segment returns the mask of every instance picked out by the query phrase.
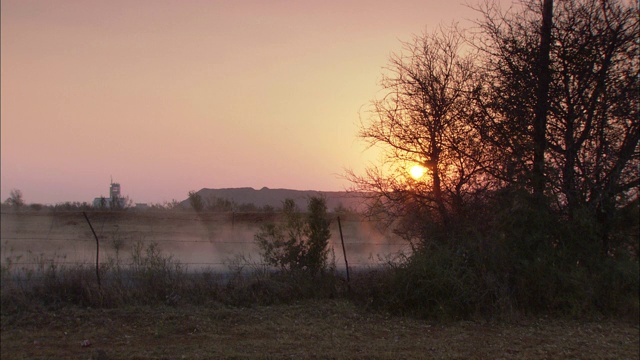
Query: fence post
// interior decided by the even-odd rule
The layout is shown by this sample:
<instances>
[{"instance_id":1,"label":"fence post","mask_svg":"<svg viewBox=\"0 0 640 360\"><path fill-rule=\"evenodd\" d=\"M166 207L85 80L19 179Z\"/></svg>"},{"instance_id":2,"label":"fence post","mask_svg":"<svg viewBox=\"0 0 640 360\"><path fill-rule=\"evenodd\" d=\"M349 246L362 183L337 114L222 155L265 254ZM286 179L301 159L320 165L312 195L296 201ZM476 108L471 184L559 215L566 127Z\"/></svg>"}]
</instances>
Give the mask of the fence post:
<instances>
[{"instance_id":1,"label":"fence post","mask_svg":"<svg viewBox=\"0 0 640 360\"><path fill-rule=\"evenodd\" d=\"M90 227L91 230L95 238L96 242L96 272L98 287L101 288L101 284L99 268L99 240L97 235L94 230L86 213L83 210L83 214Z\"/></svg>"},{"instance_id":2,"label":"fence post","mask_svg":"<svg viewBox=\"0 0 640 360\"><path fill-rule=\"evenodd\" d=\"M350 288L350 280L349 269L346 252L343 236L340 217L338 216L337 218L338 222L340 235L344 258L346 271L347 281L348 282Z\"/></svg>"}]
</instances>

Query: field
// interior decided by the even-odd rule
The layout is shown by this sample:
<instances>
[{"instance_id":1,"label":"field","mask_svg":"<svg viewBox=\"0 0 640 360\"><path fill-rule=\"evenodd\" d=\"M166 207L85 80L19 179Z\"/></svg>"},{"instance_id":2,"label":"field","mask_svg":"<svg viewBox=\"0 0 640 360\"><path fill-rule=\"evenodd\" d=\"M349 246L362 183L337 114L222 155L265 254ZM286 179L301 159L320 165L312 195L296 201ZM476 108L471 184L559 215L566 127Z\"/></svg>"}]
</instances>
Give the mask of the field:
<instances>
[{"instance_id":1,"label":"field","mask_svg":"<svg viewBox=\"0 0 640 360\"><path fill-rule=\"evenodd\" d=\"M545 318L514 320L503 322L459 322L440 324L404 317L392 317L363 310L344 300L322 300L283 305L246 308L218 306L204 307L137 307L113 309L96 309L66 308L56 311L47 311L18 314L2 314L1 359L56 359L60 358L95 359L165 359L260 358L409 359L432 358L499 359L547 359L560 358L627 359L637 358L639 350L639 324L609 320L594 322L559 320ZM81 347L82 340L90 340L91 346Z\"/></svg>"},{"instance_id":2,"label":"field","mask_svg":"<svg viewBox=\"0 0 640 360\"><path fill-rule=\"evenodd\" d=\"M224 284L194 282L201 267L228 272L233 264L225 261L235 254L250 256L255 253L252 235L262 222L278 220L261 214L127 213L88 213L101 243L100 263L106 280L112 282L98 291L93 266L96 242L82 213L2 213L2 279L3 305L1 313L0 354L2 359L93 359L330 358L405 359L428 358L470 358L487 359L510 358L638 358L640 331L637 319L595 317L577 320L514 314L499 321L480 317L473 321L430 321L404 316L395 316L369 308L343 290L313 299L286 300L289 292L269 282L252 282L250 278L235 284L235 290ZM187 274L168 272L173 282L138 282L146 287L114 286L119 268L113 266L114 257L121 257L123 268L127 266L136 243L158 244L161 253L150 260L172 259L188 266ZM402 248L397 239L387 236L361 220L347 219L343 224L347 253L353 264L371 266L379 256L383 258ZM333 223L331 241L338 263L342 262L337 226ZM275 299L269 307L261 300L245 303L243 296L254 297L269 293ZM180 286L191 299L174 300L165 296ZM139 275L150 269L168 270L143 261ZM29 293L32 287L40 287L40 292ZM3 297L15 289L17 296ZM81 346L87 339L90 346Z\"/></svg>"},{"instance_id":3,"label":"field","mask_svg":"<svg viewBox=\"0 0 640 360\"><path fill-rule=\"evenodd\" d=\"M265 222L277 222L281 220L275 215L263 213L205 213L197 214L193 212L105 212L87 212L87 214L100 240L100 262L104 263L118 254L126 263L135 243L150 244L155 243L164 254L193 270L204 268L228 272L229 261L240 255L257 260L257 250L253 236ZM3 211L1 215L2 264L10 257L16 263L31 265L39 260L54 261L59 264L95 264L96 242L82 212L27 212L17 213ZM377 263L378 259L408 249L407 244L390 232L376 228L376 223L354 216L342 216L342 228L350 267L368 266ZM336 265L340 267L345 265L336 215L332 216L330 246L335 255Z\"/></svg>"}]
</instances>

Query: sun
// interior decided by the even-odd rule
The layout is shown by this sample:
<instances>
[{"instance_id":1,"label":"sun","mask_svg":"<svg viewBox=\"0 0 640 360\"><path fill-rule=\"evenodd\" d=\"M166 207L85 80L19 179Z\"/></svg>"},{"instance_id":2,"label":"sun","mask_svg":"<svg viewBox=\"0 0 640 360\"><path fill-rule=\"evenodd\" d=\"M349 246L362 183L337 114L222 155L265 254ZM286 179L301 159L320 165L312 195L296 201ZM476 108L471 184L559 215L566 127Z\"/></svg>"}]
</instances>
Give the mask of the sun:
<instances>
[{"instance_id":1,"label":"sun","mask_svg":"<svg viewBox=\"0 0 640 360\"><path fill-rule=\"evenodd\" d=\"M409 173L414 180L417 180L421 178L427 171L427 170L424 166L420 165L415 165L409 169Z\"/></svg>"}]
</instances>

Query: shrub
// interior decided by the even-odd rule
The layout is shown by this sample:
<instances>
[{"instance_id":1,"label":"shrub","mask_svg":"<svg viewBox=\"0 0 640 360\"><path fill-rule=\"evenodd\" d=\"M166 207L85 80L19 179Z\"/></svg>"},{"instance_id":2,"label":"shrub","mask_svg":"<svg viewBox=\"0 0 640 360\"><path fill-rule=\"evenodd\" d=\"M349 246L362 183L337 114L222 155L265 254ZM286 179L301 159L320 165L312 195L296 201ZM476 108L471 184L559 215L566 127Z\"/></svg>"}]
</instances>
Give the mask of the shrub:
<instances>
[{"instance_id":1,"label":"shrub","mask_svg":"<svg viewBox=\"0 0 640 360\"><path fill-rule=\"evenodd\" d=\"M200 194L194 191L189 191L188 195L188 199L191 206L195 211L199 213L202 212L205 206L204 202Z\"/></svg>"},{"instance_id":2,"label":"shrub","mask_svg":"<svg viewBox=\"0 0 640 360\"><path fill-rule=\"evenodd\" d=\"M505 318L522 315L549 314L562 317L589 317L616 314L638 318L638 297L640 286L638 260L633 251L620 247L604 256L601 250L598 226L588 212L577 212L570 218L537 203L526 193L510 192L483 200L466 216L452 217L454 226L432 226L428 218L417 217L409 220L410 229L403 234L422 236L412 254L400 264L392 264L364 279L356 277L352 287L355 299L373 307L399 314L410 314L433 319L457 319L478 316Z\"/></svg>"},{"instance_id":3,"label":"shrub","mask_svg":"<svg viewBox=\"0 0 640 360\"><path fill-rule=\"evenodd\" d=\"M285 200L283 206L284 223L280 224L268 223L262 226L260 230L255 236L255 240L259 247L263 260L269 265L286 272L293 272L302 271L314 276L324 272L329 269L328 254L328 241L331 235L329 228L330 222L327 215L326 201L322 198L312 197L308 205L308 215L304 216L297 208L293 200L289 199Z\"/></svg>"}]
</instances>

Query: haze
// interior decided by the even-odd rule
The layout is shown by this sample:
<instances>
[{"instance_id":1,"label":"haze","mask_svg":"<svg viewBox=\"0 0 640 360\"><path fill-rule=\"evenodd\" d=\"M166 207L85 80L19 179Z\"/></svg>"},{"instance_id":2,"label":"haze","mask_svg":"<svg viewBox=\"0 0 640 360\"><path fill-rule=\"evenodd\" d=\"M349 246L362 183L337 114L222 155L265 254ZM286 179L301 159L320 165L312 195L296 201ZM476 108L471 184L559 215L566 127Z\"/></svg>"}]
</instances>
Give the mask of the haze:
<instances>
[{"instance_id":1,"label":"haze","mask_svg":"<svg viewBox=\"0 0 640 360\"><path fill-rule=\"evenodd\" d=\"M90 201L96 196L107 195L110 177L122 184L123 193L136 202L159 202L186 198L188 190L242 186L324 190L342 190L350 185L340 177L346 167L357 171L376 158L376 150L364 152L365 146L356 137L360 109L376 96L381 72L391 52L400 50L399 40L409 40L411 35L456 20L461 22L479 16L460 1L424 0L380 1L49 1L2 0L1 11L1 201L7 198L11 189L21 189L28 203L54 203L66 201Z\"/></svg>"}]
</instances>

